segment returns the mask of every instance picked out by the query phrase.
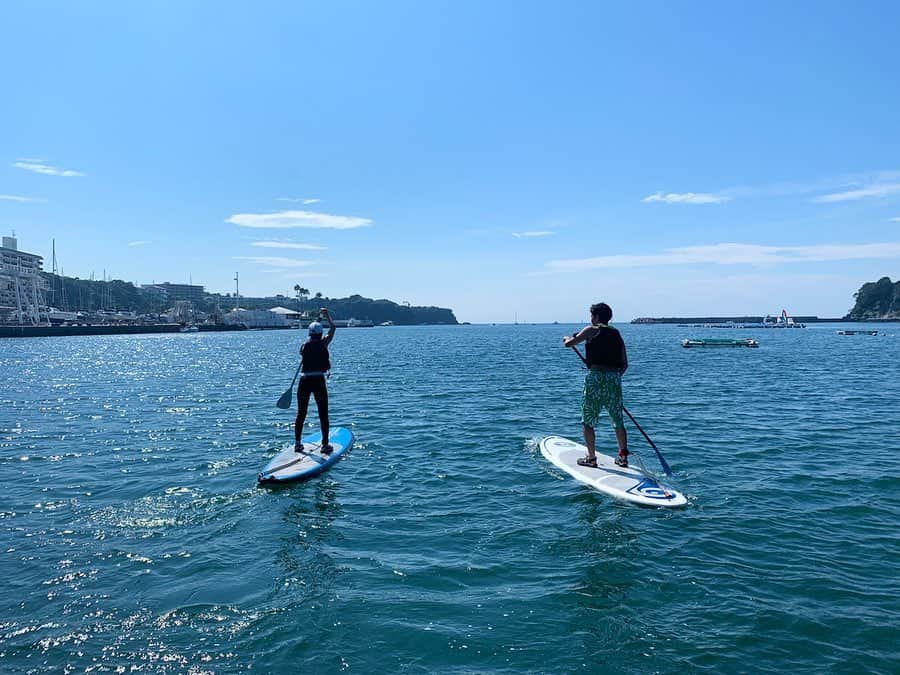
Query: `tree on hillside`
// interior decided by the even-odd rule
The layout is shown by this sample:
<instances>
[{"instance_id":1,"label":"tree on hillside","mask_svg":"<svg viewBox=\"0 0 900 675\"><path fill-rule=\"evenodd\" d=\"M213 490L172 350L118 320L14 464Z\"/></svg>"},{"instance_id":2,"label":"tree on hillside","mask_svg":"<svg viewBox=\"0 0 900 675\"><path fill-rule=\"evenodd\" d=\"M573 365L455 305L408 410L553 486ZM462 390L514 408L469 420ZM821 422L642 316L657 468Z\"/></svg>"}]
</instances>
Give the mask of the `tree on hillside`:
<instances>
[{"instance_id":1,"label":"tree on hillside","mask_svg":"<svg viewBox=\"0 0 900 675\"><path fill-rule=\"evenodd\" d=\"M296 283L293 289L295 292L298 302L298 310L302 310L303 304L308 297L310 293L309 289L305 288Z\"/></svg>"},{"instance_id":2,"label":"tree on hillside","mask_svg":"<svg viewBox=\"0 0 900 675\"><path fill-rule=\"evenodd\" d=\"M889 277L883 277L876 282L866 282L854 296L856 302L848 316L853 319L862 319L893 318L900 314L900 281L893 283Z\"/></svg>"}]
</instances>

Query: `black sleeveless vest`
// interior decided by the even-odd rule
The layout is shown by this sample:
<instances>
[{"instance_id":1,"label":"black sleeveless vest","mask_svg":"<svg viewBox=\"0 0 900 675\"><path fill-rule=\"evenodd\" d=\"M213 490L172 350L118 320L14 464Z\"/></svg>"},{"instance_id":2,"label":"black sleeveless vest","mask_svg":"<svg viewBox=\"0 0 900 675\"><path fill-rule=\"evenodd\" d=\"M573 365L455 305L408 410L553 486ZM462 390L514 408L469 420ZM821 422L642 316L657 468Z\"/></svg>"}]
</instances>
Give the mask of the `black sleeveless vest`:
<instances>
[{"instance_id":1,"label":"black sleeveless vest","mask_svg":"<svg viewBox=\"0 0 900 675\"><path fill-rule=\"evenodd\" d=\"M323 373L329 371L331 368L328 350L322 339L316 340L309 340L304 343L301 348L302 365L301 370L302 373L315 372L319 372Z\"/></svg>"},{"instance_id":2,"label":"black sleeveless vest","mask_svg":"<svg viewBox=\"0 0 900 675\"><path fill-rule=\"evenodd\" d=\"M600 332L586 343L586 360L589 366L600 366L612 369L621 369L624 365L622 358L623 342L620 334L615 328L607 327L600 327Z\"/></svg>"}]
</instances>

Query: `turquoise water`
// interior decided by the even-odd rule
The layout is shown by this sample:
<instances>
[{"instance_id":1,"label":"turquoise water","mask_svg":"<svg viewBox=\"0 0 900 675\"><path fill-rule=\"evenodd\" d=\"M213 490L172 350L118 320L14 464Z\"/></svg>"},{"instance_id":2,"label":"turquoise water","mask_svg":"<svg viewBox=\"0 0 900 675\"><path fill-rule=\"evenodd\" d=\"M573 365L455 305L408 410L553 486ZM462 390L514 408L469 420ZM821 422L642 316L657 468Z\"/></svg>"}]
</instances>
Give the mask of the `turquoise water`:
<instances>
[{"instance_id":1,"label":"turquoise water","mask_svg":"<svg viewBox=\"0 0 900 675\"><path fill-rule=\"evenodd\" d=\"M681 511L644 509L615 502L571 480L542 458L535 442L550 433L579 439L580 362L559 340L575 326L462 326L339 330L333 345L332 424L352 427L358 444L332 471L306 484L257 488L255 474L292 435L292 414L274 406L292 376L300 334L293 331L0 340L0 475L4 488L0 501L0 669L4 672L301 672L845 672L900 673L900 348L900 324L883 324L884 336L837 336L833 325L793 330L715 331L668 326L622 326L632 365L624 380L626 405L664 453L691 505ZM679 339L701 337L757 337L760 349L686 350ZM659 466L649 447L631 426L631 444L650 470ZM615 448L611 429L600 429L601 452Z\"/></svg>"}]
</instances>

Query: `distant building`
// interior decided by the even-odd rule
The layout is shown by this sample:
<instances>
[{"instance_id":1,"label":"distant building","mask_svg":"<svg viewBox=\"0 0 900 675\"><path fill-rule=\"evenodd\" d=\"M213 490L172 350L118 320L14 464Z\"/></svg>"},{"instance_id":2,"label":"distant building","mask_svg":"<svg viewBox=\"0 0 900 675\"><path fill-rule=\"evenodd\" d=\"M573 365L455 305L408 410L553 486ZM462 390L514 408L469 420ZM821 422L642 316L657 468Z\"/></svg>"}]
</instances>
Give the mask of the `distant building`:
<instances>
[{"instance_id":1,"label":"distant building","mask_svg":"<svg viewBox=\"0 0 900 675\"><path fill-rule=\"evenodd\" d=\"M284 328L290 325L283 315L266 310L249 310L237 308L224 315L224 323L230 325L243 325L249 328Z\"/></svg>"},{"instance_id":2,"label":"distant building","mask_svg":"<svg viewBox=\"0 0 900 675\"><path fill-rule=\"evenodd\" d=\"M43 292L47 286L42 276L42 256L19 251L16 237L3 236L0 251L0 315L10 315L14 322L20 325L38 325L42 323L41 308L43 304Z\"/></svg>"},{"instance_id":3,"label":"distant building","mask_svg":"<svg viewBox=\"0 0 900 675\"><path fill-rule=\"evenodd\" d=\"M281 316L289 322L298 322L303 318L303 314L297 310L287 308L280 306L269 309L268 311Z\"/></svg>"},{"instance_id":4,"label":"distant building","mask_svg":"<svg viewBox=\"0 0 900 675\"><path fill-rule=\"evenodd\" d=\"M201 285L175 284L165 282L157 284L143 285L143 289L156 293L165 298L171 301L202 301L206 294L205 287Z\"/></svg>"}]
</instances>

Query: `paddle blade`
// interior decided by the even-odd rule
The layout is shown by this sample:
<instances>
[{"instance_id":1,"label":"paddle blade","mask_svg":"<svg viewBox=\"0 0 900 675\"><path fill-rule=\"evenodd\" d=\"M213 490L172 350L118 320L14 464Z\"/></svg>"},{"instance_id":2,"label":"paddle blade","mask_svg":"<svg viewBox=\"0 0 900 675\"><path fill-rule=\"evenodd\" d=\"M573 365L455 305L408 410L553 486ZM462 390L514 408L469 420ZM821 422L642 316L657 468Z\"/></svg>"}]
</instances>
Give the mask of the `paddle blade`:
<instances>
[{"instance_id":1,"label":"paddle blade","mask_svg":"<svg viewBox=\"0 0 900 675\"><path fill-rule=\"evenodd\" d=\"M661 465L666 476L672 476L672 471L666 460L662 456L658 449L654 448L656 452Z\"/></svg>"},{"instance_id":2,"label":"paddle blade","mask_svg":"<svg viewBox=\"0 0 900 675\"><path fill-rule=\"evenodd\" d=\"M276 406L281 409L288 409L291 407L292 399L292 387L283 393L276 403Z\"/></svg>"}]
</instances>

